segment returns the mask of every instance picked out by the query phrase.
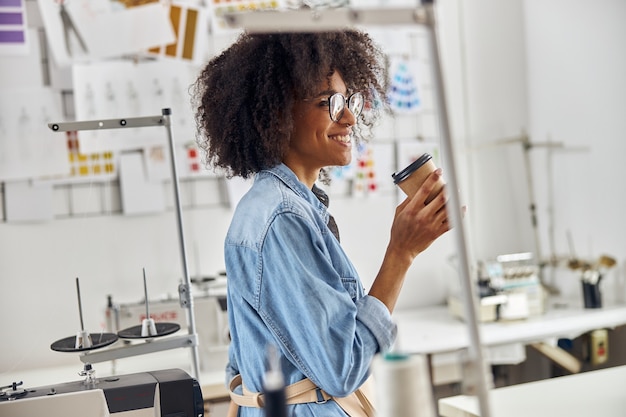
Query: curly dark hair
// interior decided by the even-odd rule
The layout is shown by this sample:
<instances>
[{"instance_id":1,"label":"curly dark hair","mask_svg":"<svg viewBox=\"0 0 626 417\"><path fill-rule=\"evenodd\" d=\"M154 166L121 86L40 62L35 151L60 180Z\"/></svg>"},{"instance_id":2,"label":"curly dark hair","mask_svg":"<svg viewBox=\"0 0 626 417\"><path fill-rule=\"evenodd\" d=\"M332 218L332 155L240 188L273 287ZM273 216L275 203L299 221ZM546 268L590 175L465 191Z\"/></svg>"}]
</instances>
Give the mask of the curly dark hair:
<instances>
[{"instance_id":1,"label":"curly dark hair","mask_svg":"<svg viewBox=\"0 0 626 417\"><path fill-rule=\"evenodd\" d=\"M325 79L329 82L333 71L339 71L349 92L360 91L366 96L366 109L359 117L359 123L352 129L356 141L369 139L374 124L384 103L387 74L384 54L366 33L354 29L334 32L257 34L243 33L229 48L210 60L200 73L192 88L193 103L198 131L197 143L206 153L208 166L224 168L228 177L239 176L246 178L263 169L278 165L288 149L293 123L291 116L295 101L316 95L320 82Z\"/></svg>"}]
</instances>

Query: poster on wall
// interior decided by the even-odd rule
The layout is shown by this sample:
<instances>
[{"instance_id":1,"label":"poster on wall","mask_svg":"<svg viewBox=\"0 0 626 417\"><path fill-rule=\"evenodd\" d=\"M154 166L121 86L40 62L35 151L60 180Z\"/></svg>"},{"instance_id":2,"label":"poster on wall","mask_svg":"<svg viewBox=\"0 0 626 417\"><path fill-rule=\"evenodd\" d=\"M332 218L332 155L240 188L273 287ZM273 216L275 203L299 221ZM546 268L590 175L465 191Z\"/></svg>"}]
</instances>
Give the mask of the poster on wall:
<instances>
[{"instance_id":1,"label":"poster on wall","mask_svg":"<svg viewBox=\"0 0 626 417\"><path fill-rule=\"evenodd\" d=\"M144 4L136 7L126 8L119 2L108 0L37 0L54 61L61 66L66 66L74 62L83 62L118 57L129 54L136 54L159 45L165 45L175 42L176 38L169 17L169 8L160 2Z\"/></svg>"},{"instance_id":2,"label":"poster on wall","mask_svg":"<svg viewBox=\"0 0 626 417\"><path fill-rule=\"evenodd\" d=\"M0 56L5 55L26 55L29 51L29 35L28 31L26 10L24 0L0 0Z\"/></svg>"},{"instance_id":3,"label":"poster on wall","mask_svg":"<svg viewBox=\"0 0 626 417\"><path fill-rule=\"evenodd\" d=\"M0 181L23 179L44 178L59 175L67 175L69 171L66 140L63 136L57 135L47 127L47 123L62 121L60 95L55 91L49 88L28 88L2 89L2 95L11 99L0 99Z\"/></svg>"}]
</instances>

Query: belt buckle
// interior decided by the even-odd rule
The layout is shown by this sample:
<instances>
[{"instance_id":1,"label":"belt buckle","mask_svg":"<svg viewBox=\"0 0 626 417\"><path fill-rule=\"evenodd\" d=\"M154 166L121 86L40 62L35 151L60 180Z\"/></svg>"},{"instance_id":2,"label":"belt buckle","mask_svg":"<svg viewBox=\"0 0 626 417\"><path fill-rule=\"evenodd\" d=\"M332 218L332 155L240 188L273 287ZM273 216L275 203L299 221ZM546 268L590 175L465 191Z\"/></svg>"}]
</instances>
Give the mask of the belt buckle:
<instances>
[{"instance_id":1,"label":"belt buckle","mask_svg":"<svg viewBox=\"0 0 626 417\"><path fill-rule=\"evenodd\" d=\"M316 391L317 400L314 402L317 404L323 404L327 402L328 400L326 397L325 399L321 389L318 386L315 391Z\"/></svg>"}]
</instances>

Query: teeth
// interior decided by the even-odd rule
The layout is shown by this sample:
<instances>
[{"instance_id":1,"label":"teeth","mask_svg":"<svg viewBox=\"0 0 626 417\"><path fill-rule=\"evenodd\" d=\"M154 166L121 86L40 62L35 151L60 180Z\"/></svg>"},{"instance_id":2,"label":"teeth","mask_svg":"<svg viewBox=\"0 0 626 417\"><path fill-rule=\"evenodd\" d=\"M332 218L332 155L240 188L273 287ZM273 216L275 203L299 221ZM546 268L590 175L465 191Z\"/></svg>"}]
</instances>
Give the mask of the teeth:
<instances>
[{"instance_id":1,"label":"teeth","mask_svg":"<svg viewBox=\"0 0 626 417\"><path fill-rule=\"evenodd\" d=\"M349 143L351 141L351 137L348 135L346 136L333 136L332 139L335 140L345 143Z\"/></svg>"}]
</instances>

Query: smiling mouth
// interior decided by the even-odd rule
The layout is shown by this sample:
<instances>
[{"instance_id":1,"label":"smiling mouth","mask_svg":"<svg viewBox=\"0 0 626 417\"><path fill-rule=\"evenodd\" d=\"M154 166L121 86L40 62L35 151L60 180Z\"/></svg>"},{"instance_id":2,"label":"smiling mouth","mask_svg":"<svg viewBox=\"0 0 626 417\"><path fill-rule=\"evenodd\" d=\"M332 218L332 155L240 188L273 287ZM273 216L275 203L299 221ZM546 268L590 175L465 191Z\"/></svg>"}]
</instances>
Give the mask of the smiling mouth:
<instances>
[{"instance_id":1,"label":"smiling mouth","mask_svg":"<svg viewBox=\"0 0 626 417\"><path fill-rule=\"evenodd\" d=\"M341 136L343 135L336 135L334 136L330 136L330 139L346 144L351 142L351 136L349 135Z\"/></svg>"}]
</instances>

